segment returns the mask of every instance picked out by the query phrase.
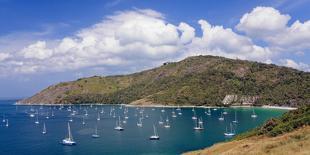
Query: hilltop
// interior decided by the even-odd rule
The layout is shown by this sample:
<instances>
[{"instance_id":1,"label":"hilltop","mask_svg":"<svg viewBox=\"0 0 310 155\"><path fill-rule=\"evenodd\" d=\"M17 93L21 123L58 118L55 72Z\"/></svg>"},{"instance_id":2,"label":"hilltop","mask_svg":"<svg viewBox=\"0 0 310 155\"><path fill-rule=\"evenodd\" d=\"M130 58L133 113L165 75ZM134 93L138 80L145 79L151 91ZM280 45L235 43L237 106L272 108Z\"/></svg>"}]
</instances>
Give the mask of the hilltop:
<instances>
[{"instance_id":1,"label":"hilltop","mask_svg":"<svg viewBox=\"0 0 310 155\"><path fill-rule=\"evenodd\" d=\"M254 98L253 104L258 105L298 106L310 103L310 73L297 70L290 68L250 61L230 59L222 57L212 56L193 56L178 62L165 63L161 66L153 69L127 75L105 76L97 76L86 78L82 78L75 81L63 82L49 87L29 98L19 101L19 103L30 104L55 104L78 103L111 103L140 104L186 105L222 105L222 102L226 95L232 94L240 98L235 104L240 104L245 101L241 99Z\"/></svg>"}]
</instances>

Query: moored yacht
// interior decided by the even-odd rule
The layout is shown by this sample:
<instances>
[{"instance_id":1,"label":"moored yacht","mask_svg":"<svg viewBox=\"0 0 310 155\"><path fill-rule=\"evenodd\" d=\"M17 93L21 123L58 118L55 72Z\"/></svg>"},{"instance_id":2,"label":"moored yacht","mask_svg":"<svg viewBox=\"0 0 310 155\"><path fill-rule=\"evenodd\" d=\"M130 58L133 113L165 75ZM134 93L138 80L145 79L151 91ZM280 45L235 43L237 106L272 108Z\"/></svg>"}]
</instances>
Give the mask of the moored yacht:
<instances>
[{"instance_id":1,"label":"moored yacht","mask_svg":"<svg viewBox=\"0 0 310 155\"><path fill-rule=\"evenodd\" d=\"M159 140L160 138L157 133L156 130L155 125L153 125L154 135L150 136L150 138L148 139L153 140Z\"/></svg>"},{"instance_id":2,"label":"moored yacht","mask_svg":"<svg viewBox=\"0 0 310 155\"><path fill-rule=\"evenodd\" d=\"M66 137L66 138L62 140L62 144L65 145L71 146L76 145L76 143L73 138L73 137L71 133L70 124L68 121L68 137Z\"/></svg>"}]
</instances>

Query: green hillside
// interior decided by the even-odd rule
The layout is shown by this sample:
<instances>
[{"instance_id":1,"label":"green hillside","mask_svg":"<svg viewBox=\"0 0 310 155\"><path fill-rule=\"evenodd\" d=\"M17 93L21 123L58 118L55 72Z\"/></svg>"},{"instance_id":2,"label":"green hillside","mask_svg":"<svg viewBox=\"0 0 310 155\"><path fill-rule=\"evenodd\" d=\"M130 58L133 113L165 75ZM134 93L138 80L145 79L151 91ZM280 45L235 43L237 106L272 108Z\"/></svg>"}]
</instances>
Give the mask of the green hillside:
<instances>
[{"instance_id":1,"label":"green hillside","mask_svg":"<svg viewBox=\"0 0 310 155\"><path fill-rule=\"evenodd\" d=\"M260 105L264 104L294 106L303 105L310 102L310 73L304 72L289 68L255 62L240 60L229 59L221 57L209 56L197 56L190 57L179 62L167 63L157 68L127 75L102 77L97 76L79 79L75 81L61 83L51 86L37 94L19 102L23 103L104 103L162 104L177 105L222 105L221 101L228 94L233 94L243 96L260 96L255 104Z\"/></svg>"}]
</instances>

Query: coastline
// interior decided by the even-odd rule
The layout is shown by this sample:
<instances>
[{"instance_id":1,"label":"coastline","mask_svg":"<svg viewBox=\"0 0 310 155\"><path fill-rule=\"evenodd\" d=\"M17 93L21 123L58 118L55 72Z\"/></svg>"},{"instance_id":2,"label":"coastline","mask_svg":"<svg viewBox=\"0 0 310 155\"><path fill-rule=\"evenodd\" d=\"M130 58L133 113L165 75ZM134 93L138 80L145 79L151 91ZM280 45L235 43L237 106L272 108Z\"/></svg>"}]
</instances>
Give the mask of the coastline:
<instances>
[{"instance_id":1,"label":"coastline","mask_svg":"<svg viewBox=\"0 0 310 155\"><path fill-rule=\"evenodd\" d=\"M151 107L158 108L164 107L167 108L175 108L179 107L184 108L246 108L257 107L269 109L273 109L290 110L295 110L298 108L294 107L290 107L274 106L267 105L259 106L251 106L247 105L243 106L239 105L234 105L226 107L220 106L204 106L186 105L171 105L153 104L148 104L142 105L144 104L139 105L133 104L99 104L95 103L91 104L33 104L17 103L17 102L13 105L22 106L67 106L80 105L84 106L89 105L101 105L99 106L106 105L119 105L127 107L146 107L153 108Z\"/></svg>"}]
</instances>

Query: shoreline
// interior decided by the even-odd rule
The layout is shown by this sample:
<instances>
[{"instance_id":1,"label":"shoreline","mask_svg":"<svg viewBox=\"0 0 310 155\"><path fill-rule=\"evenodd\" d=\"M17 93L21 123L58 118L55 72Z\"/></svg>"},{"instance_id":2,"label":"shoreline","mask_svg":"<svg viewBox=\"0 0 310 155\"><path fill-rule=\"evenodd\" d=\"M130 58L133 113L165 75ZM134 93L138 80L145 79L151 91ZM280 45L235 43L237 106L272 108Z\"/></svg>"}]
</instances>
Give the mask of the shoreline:
<instances>
[{"instance_id":1,"label":"shoreline","mask_svg":"<svg viewBox=\"0 0 310 155\"><path fill-rule=\"evenodd\" d=\"M153 108L151 107L159 108L163 107L168 108L175 108L179 107L184 108L246 108L257 107L269 109L273 109L290 110L295 110L298 108L294 107L290 107L272 106L268 105L258 106L253 106L247 105L243 106L239 105L234 105L226 107L216 106L204 106L186 105L164 105L156 104L148 105L150 104L142 105L124 104L86 104L28 104L20 103L16 103L12 105L23 106L67 106L80 105L84 106L89 105L94 105L92 106L101 105L99 106L106 105L119 105L127 107L148 107Z\"/></svg>"}]
</instances>

